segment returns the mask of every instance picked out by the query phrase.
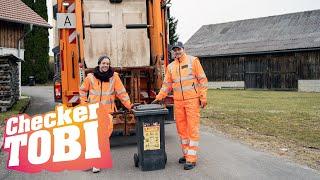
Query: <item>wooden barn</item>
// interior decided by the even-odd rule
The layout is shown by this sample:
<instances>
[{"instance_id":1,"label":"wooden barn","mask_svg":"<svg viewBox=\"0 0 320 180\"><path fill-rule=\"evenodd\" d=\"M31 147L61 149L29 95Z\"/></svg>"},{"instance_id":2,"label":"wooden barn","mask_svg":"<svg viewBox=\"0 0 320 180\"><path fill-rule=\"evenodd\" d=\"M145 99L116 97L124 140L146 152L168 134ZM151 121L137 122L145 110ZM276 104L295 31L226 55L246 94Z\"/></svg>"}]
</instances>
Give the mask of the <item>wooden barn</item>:
<instances>
[{"instance_id":1,"label":"wooden barn","mask_svg":"<svg viewBox=\"0 0 320 180\"><path fill-rule=\"evenodd\" d=\"M0 111L5 111L12 106L21 95L21 62L24 58L24 45L23 41L25 36L31 31L33 26L50 27L48 23L20 0L0 0L0 68Z\"/></svg>"},{"instance_id":2,"label":"wooden barn","mask_svg":"<svg viewBox=\"0 0 320 180\"><path fill-rule=\"evenodd\" d=\"M320 10L310 11L267 17L217 24L202 26L188 41L185 45L188 53L199 57L207 75L209 82L209 86L216 88L247 88L260 89L304 91L311 92L320 92Z\"/></svg>"}]
</instances>

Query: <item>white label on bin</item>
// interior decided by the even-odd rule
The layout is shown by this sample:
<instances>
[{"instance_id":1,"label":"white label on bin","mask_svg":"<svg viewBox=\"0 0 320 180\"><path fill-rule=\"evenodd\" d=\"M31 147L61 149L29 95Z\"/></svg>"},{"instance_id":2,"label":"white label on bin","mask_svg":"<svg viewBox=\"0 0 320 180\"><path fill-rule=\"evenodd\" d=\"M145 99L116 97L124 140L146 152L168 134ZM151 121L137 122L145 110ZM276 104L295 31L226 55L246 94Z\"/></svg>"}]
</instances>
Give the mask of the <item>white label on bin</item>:
<instances>
[{"instance_id":1,"label":"white label on bin","mask_svg":"<svg viewBox=\"0 0 320 180\"><path fill-rule=\"evenodd\" d=\"M159 150L160 148L160 125L158 123L152 124L148 124L144 123L143 127L144 145L144 150Z\"/></svg>"}]
</instances>

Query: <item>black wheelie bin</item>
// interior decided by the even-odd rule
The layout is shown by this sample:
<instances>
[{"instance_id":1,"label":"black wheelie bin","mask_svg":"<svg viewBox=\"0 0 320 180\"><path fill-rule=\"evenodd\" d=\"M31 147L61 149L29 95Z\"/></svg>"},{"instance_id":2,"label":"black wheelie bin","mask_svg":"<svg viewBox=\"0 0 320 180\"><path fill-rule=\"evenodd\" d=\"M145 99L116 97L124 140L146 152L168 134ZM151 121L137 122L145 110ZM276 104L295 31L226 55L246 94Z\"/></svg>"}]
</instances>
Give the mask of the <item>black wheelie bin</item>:
<instances>
[{"instance_id":1,"label":"black wheelie bin","mask_svg":"<svg viewBox=\"0 0 320 180\"><path fill-rule=\"evenodd\" d=\"M157 104L149 104L145 105L140 105L134 108L133 112L137 120L136 127L136 132L138 153L134 155L134 160L135 166L140 168L143 171L150 171L155 170L164 169L167 161L167 158L165 148L165 136L164 123L167 113L168 115L168 110L164 106Z\"/></svg>"}]
</instances>

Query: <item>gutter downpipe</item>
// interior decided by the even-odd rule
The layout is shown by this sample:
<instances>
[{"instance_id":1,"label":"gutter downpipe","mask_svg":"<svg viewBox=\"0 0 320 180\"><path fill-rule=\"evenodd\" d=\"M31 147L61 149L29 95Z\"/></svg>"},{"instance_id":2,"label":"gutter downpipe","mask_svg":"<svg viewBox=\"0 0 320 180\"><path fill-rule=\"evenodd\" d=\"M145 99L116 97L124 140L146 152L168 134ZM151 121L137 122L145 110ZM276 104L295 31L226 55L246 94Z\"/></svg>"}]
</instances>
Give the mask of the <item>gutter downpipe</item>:
<instances>
[{"instance_id":1,"label":"gutter downpipe","mask_svg":"<svg viewBox=\"0 0 320 180\"><path fill-rule=\"evenodd\" d=\"M29 24L29 30L21 36L18 40L18 58L21 59L24 59L24 57L22 58L21 55L21 43L23 39L24 41L24 39L33 29L33 24ZM19 100L21 97L21 62L22 61L18 62L19 76Z\"/></svg>"}]
</instances>

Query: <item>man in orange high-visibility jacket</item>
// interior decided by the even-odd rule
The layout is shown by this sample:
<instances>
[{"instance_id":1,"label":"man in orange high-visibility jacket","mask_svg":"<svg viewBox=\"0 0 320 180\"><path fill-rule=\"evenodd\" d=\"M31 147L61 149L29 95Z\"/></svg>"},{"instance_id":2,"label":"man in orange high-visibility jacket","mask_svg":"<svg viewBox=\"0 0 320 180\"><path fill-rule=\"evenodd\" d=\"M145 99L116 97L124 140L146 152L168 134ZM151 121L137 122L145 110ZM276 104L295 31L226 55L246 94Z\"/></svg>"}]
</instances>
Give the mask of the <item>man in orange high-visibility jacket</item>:
<instances>
[{"instance_id":1,"label":"man in orange high-visibility jacket","mask_svg":"<svg viewBox=\"0 0 320 180\"><path fill-rule=\"evenodd\" d=\"M115 111L116 107L114 101L116 97L120 99L122 103L126 108L130 110L133 106L130 101L130 99L125 89L117 72L114 72L113 68L111 68L110 63L110 58L104 55L98 59L98 66L95 68L93 73L89 73L85 79L80 89L80 98L81 104L90 103L100 103L100 107L104 108L105 111L110 113L109 116L110 121L108 127L109 137L111 134L113 129L113 125L111 113ZM95 167L91 170L95 173L101 170Z\"/></svg>"},{"instance_id":2,"label":"man in orange high-visibility jacket","mask_svg":"<svg viewBox=\"0 0 320 180\"><path fill-rule=\"evenodd\" d=\"M164 99L173 89L174 103L174 108L177 130L181 140L181 144L183 155L179 160L179 164L184 164L184 169L187 170L193 169L196 165L199 140L200 112L200 105L203 109L207 104L207 85L208 81L198 58L186 54L182 43L179 42L173 46L175 60L168 65L164 81L161 89L155 100L151 103L156 103Z\"/></svg>"}]
</instances>

